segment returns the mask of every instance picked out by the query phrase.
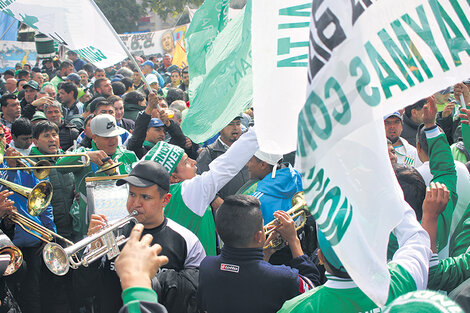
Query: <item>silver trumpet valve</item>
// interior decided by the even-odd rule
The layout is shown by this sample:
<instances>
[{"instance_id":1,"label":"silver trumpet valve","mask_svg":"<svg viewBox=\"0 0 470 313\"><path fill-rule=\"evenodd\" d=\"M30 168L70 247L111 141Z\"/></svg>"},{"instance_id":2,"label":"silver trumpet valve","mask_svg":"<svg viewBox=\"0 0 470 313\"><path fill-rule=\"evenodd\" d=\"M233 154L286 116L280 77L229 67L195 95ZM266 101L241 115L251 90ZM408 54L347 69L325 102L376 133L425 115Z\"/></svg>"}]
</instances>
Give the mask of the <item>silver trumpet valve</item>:
<instances>
[{"instance_id":1,"label":"silver trumpet valve","mask_svg":"<svg viewBox=\"0 0 470 313\"><path fill-rule=\"evenodd\" d=\"M81 266L88 267L90 264L106 255L109 260L119 255L120 251L119 247L126 243L129 238L122 235L115 236L114 231L132 222L135 224L137 223L136 217L139 213L134 210L131 214L117 221L111 225L90 236L86 237L74 244L65 248L55 243L48 243L43 250L43 258L46 265L51 272L59 276L67 274L70 268L75 269ZM100 245L94 249L85 250L88 246L98 240L102 241ZM84 249L84 252L80 258L77 254Z\"/></svg>"}]
</instances>

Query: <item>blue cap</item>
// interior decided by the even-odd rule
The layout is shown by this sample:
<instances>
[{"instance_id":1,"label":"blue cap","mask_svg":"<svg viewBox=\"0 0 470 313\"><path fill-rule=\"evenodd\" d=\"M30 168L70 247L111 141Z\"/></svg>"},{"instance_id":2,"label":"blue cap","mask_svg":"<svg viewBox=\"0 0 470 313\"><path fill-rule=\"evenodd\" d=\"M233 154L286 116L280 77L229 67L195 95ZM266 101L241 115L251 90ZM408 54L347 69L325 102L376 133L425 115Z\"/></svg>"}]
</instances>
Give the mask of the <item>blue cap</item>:
<instances>
[{"instance_id":1,"label":"blue cap","mask_svg":"<svg viewBox=\"0 0 470 313\"><path fill-rule=\"evenodd\" d=\"M384 119L384 121L391 117L398 117L401 121L402 119L402 118L401 114L397 111L386 115L385 115L383 119Z\"/></svg>"},{"instance_id":2,"label":"blue cap","mask_svg":"<svg viewBox=\"0 0 470 313\"><path fill-rule=\"evenodd\" d=\"M164 125L162 121L158 118L152 118L149 123L148 126L148 128L155 127L163 127Z\"/></svg>"},{"instance_id":3,"label":"blue cap","mask_svg":"<svg viewBox=\"0 0 470 313\"><path fill-rule=\"evenodd\" d=\"M154 67L154 63L152 61L148 60L146 61L141 65L142 67L146 65L148 65L152 67L153 69Z\"/></svg>"},{"instance_id":4,"label":"blue cap","mask_svg":"<svg viewBox=\"0 0 470 313\"><path fill-rule=\"evenodd\" d=\"M345 268L334 251L331 245L323 233L320 229L317 229L317 237L320 249L329 264L337 270L342 272L347 273L346 269Z\"/></svg>"}]
</instances>

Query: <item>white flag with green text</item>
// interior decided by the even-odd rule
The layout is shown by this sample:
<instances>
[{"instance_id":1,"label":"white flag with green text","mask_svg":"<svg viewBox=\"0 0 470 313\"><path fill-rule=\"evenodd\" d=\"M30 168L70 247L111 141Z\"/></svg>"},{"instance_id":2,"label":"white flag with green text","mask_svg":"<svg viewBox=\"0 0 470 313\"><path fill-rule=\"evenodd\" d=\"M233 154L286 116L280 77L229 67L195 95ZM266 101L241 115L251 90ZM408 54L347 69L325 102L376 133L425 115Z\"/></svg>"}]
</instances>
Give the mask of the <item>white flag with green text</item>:
<instances>
[{"instance_id":1,"label":"white flag with green text","mask_svg":"<svg viewBox=\"0 0 470 313\"><path fill-rule=\"evenodd\" d=\"M108 25L107 21L92 0L14 0L0 0L0 10L44 34L70 49L78 53L81 58L85 59L99 67L107 67L119 62L127 57L125 52L117 40L114 35L114 30Z\"/></svg>"},{"instance_id":2,"label":"white flag with green text","mask_svg":"<svg viewBox=\"0 0 470 313\"><path fill-rule=\"evenodd\" d=\"M410 0L406 1L386 0L313 0L311 16L307 99L299 115L298 128L297 165L302 173L307 202L315 219L350 275L362 290L378 305L383 305L387 299L390 277L386 265L386 250L390 231L401 221L404 203L402 193L390 164L383 125L383 116L413 103L470 76L470 0Z\"/></svg>"},{"instance_id":3,"label":"white flag with green text","mask_svg":"<svg viewBox=\"0 0 470 313\"><path fill-rule=\"evenodd\" d=\"M253 104L258 141L262 150L269 153L279 153L283 154L296 150L297 127L295 127L299 113L303 105L307 88L307 80L310 13L312 4L311 0L255 0L252 5L252 50L253 82Z\"/></svg>"}]
</instances>

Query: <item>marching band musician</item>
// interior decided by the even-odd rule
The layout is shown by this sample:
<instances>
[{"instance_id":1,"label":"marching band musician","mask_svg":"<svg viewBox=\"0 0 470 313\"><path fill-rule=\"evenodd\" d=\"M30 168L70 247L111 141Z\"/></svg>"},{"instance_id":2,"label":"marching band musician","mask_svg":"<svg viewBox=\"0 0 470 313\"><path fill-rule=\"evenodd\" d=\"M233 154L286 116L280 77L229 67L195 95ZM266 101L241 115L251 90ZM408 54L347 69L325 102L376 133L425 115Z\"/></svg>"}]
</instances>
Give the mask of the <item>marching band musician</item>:
<instances>
[{"instance_id":1,"label":"marching band musician","mask_svg":"<svg viewBox=\"0 0 470 313\"><path fill-rule=\"evenodd\" d=\"M170 312L190 312L188 308L195 302L198 268L205 255L204 249L196 236L191 232L165 216L164 208L171 199L169 175L166 170L160 165L152 161L140 161L134 168L128 177L117 180L117 185L129 184L129 193L127 203L127 209L130 214L135 210L139 213L136 217L137 221L144 226L143 235L145 240L154 244L159 244L162 248L162 254L168 257L168 263L163 266L162 272L158 274L158 287L162 290L159 294L164 295L169 287L177 284L178 296L171 298L162 298L162 302ZM81 268L75 272L80 280L80 284L92 294L97 296L100 307L102 313L116 313L122 305L120 295L122 291L119 279L115 272L114 260L103 258L102 262L94 262L87 268ZM107 225L106 215L92 214L88 234L91 235L99 231ZM129 227L122 232L129 235L131 228ZM190 283L181 284L177 282L186 280ZM189 289L187 285L194 285Z\"/></svg>"},{"instance_id":2,"label":"marching band musician","mask_svg":"<svg viewBox=\"0 0 470 313\"><path fill-rule=\"evenodd\" d=\"M0 313L21 313L20 308L16 300L13 296L7 284L6 279L0 276ZM14 207L14 202L8 199L14 193L8 190L0 191L0 218L2 218L9 213L13 211ZM7 224L2 220L0 233L0 237L5 236L13 239L14 233L14 224L5 225ZM22 279L22 274L25 270L24 262L17 271L17 272L9 276L8 279L9 284L14 285L14 283ZM5 240L1 239L2 244L6 243ZM7 245L13 245L12 241ZM0 275L5 275L4 273L0 273Z\"/></svg>"},{"instance_id":3,"label":"marching band musician","mask_svg":"<svg viewBox=\"0 0 470 313\"><path fill-rule=\"evenodd\" d=\"M122 297L124 305L118 313L133 313L138 305L140 312L167 313L166 307L158 303L158 297L155 291L151 287L151 280L155 275L159 269L169 261L166 256L160 254L163 248L158 244L152 244L153 235L147 234L141 238L144 227L142 224L138 224L133 228L128 241L115 262L116 267L116 271L120 279L122 290L123 290Z\"/></svg>"},{"instance_id":4,"label":"marching band musician","mask_svg":"<svg viewBox=\"0 0 470 313\"><path fill-rule=\"evenodd\" d=\"M254 179L258 180L255 186L249 188L242 194L249 194L259 199L261 205L260 207L265 223L271 222L274 218L273 214L276 210L287 211L292 207L292 200L294 195L299 192L303 191L302 180L301 174L289 164L281 162L283 156L279 154L271 154L258 150L250 160L247 165L248 170L250 175L250 179ZM311 256L316 247L315 223L313 217L308 217L306 223L301 231L301 243L305 253ZM284 247L272 255L268 262L277 265L286 264L293 258L289 247Z\"/></svg>"},{"instance_id":5,"label":"marching band musician","mask_svg":"<svg viewBox=\"0 0 470 313\"><path fill-rule=\"evenodd\" d=\"M50 170L47 180L52 184L53 192L51 203L53 211L54 222L57 228L57 233L67 239L72 240L72 218L70 214L70 210L74 197L74 177L72 173L63 173L54 168ZM42 121L35 125L33 132L33 141L34 145L31 149L30 156L37 156L29 158L37 163L40 160L47 160L53 167L56 163L57 158L45 158L40 156L44 155L59 154L65 154L60 148L59 135L59 128L55 123L48 121ZM53 295L52 300L46 305L51 312L66 312L70 311L70 307L75 305L71 277L71 272L64 277L53 275L46 270L51 286L49 293Z\"/></svg>"},{"instance_id":6,"label":"marching band musician","mask_svg":"<svg viewBox=\"0 0 470 313\"><path fill-rule=\"evenodd\" d=\"M295 229L294 220L285 212L277 210L274 214L281 223L276 229L287 242L294 258L289 264L291 267L271 265L265 261L270 255L264 251L265 241L269 241L273 236L266 238L259 200L252 196L242 195L228 196L216 214L216 225L217 231L224 243L220 256L207 256L201 264L199 280L198 299L202 309L207 312L274 312L281 308L284 302L314 287L319 285L319 273L314 263L303 252Z\"/></svg>"},{"instance_id":7,"label":"marching band musician","mask_svg":"<svg viewBox=\"0 0 470 313\"><path fill-rule=\"evenodd\" d=\"M27 270L23 281L16 286L11 288L20 306L22 312L41 312L45 302L51 297L47 293L47 282L44 275L47 270L44 266L41 255L43 246L42 241L25 231L17 225L15 225L13 243L22 251L24 260L27 265ZM11 198L14 202L18 213L48 229L56 232L56 227L53 220L52 206L49 204L44 212L37 216L33 216L28 213L27 204L27 199L17 193L13 193ZM9 181L27 188L32 188L39 183L38 179L25 171L12 171L2 171L2 175ZM2 167L17 167L17 159L8 159L3 162ZM20 153L10 147L5 150L5 156L11 156L20 155ZM0 127L0 132L1 144L6 148L6 143L4 137L4 130Z\"/></svg>"},{"instance_id":8,"label":"marching band musician","mask_svg":"<svg viewBox=\"0 0 470 313\"><path fill-rule=\"evenodd\" d=\"M110 163L119 162L123 162L117 169L117 174L128 174L131 170L132 164L137 162L138 160L134 152L128 150L123 147L118 145L118 137L124 130L117 126L115 118L108 114L101 114L94 117L91 122L92 142L92 149L82 148L73 151L79 153L87 153L91 161L90 166L77 168L68 168L60 169L61 173L73 172L75 179L75 193L79 195L74 199L70 212L73 220L73 229L76 241L80 240L83 236L87 234L89 220L88 216L85 177L108 176L104 173L96 173L104 163L103 162L107 157L111 158ZM57 161L56 165L76 165L81 164L81 157L71 157L67 157L61 158Z\"/></svg>"}]
</instances>

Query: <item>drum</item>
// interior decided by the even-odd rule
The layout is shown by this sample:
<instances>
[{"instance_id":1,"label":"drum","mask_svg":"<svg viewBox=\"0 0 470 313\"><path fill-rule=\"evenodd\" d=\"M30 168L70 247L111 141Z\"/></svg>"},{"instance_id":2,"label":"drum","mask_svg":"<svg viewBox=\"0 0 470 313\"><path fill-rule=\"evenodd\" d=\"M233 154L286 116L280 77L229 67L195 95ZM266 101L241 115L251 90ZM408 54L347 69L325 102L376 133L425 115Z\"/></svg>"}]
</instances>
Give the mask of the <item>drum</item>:
<instances>
[{"instance_id":1,"label":"drum","mask_svg":"<svg viewBox=\"0 0 470 313\"><path fill-rule=\"evenodd\" d=\"M37 34L33 37L35 37L35 43L37 52L37 56L40 58L49 58L53 57L56 53L56 50L54 44L54 40L42 34Z\"/></svg>"}]
</instances>

